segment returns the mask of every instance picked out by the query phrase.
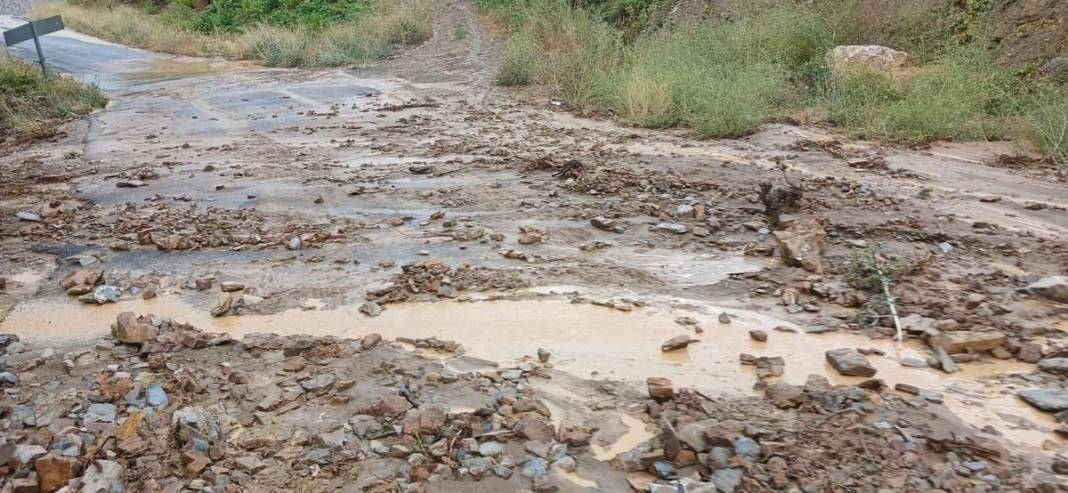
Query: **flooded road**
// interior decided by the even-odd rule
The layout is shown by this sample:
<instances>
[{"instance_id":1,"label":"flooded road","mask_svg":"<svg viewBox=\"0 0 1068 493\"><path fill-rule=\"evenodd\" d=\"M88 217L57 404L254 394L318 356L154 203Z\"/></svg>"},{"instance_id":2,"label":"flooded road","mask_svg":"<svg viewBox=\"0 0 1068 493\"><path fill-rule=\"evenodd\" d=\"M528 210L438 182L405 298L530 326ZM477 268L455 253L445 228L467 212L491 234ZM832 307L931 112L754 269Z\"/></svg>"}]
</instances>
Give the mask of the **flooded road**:
<instances>
[{"instance_id":1,"label":"flooded road","mask_svg":"<svg viewBox=\"0 0 1068 493\"><path fill-rule=\"evenodd\" d=\"M623 312L609 308L560 300L481 301L405 304L391 305L378 317L363 316L355 304L325 310L316 299L305 301L305 306L276 314L213 317L203 308L195 307L171 296L146 301L136 300L98 306L42 300L21 303L0 324L0 332L10 332L39 345L63 345L105 337L117 314L127 310L192 324L203 330L230 334L237 338L259 332L287 335L337 336L357 339L375 332L388 339L433 337L460 342L466 355L490 361L509 362L534 354L539 347L551 352L554 367L582 378L618 380L639 383L650 375L665 375L678 385L692 387L712 395L749 395L758 379L750 367L739 364L739 354L785 358L786 364L783 381L803 386L809 375L821 375L835 384L857 384L865 378L840 376L824 358L825 351L847 347L879 350L885 356L868 356L879 377L891 385L903 383L943 394L948 406L977 427L992 425L1011 439L1038 446L1049 437L1048 429L1056 424L1049 416L1034 410L1012 395L1000 395L1001 389L983 383L986 377L1035 371L1034 365L1011 361L987 359L961 366L963 371L949 375L933 369L908 367L899 363L897 343L889 339L873 340L863 335L834 332L817 334L781 331L776 328L800 331L800 327L759 313L705 306L702 312L652 307ZM658 347L665 340L684 333L700 341L682 350L664 352ZM900 357L925 360L930 354L923 346L910 342L900 349ZM695 318L705 332L698 334L674 321L679 315ZM747 332L756 328L770 333L767 342L755 342ZM597 454L613 455L634 445L619 444ZM733 322L721 325L718 314L727 312ZM692 305L694 300L677 300L677 304ZM1019 416L1017 421L1000 415Z\"/></svg>"}]
</instances>

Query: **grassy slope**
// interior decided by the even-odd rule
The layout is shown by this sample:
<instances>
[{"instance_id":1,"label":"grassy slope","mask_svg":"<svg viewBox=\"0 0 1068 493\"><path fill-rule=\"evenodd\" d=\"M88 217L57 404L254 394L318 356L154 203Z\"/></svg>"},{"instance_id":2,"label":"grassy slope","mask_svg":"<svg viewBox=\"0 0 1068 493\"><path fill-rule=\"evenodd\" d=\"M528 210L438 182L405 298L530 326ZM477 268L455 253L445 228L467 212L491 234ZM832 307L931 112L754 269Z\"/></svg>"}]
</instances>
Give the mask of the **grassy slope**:
<instances>
[{"instance_id":1,"label":"grassy slope","mask_svg":"<svg viewBox=\"0 0 1068 493\"><path fill-rule=\"evenodd\" d=\"M932 0L832 0L815 6L786 3L760 8L746 8L729 19L715 18L663 29L646 28L632 40L601 10L578 8L565 0L479 0L485 9L506 13L514 29L498 74L498 82L505 85L536 83L547 84L578 107L612 112L637 125L653 127L683 125L706 137L734 137L753 131L761 122L788 116L803 108L817 107L828 121L861 134L909 142L943 139L991 139L1026 131L1039 148L1055 159L1068 161L1068 91L1055 85L1026 82L1018 75L996 66L983 41L962 33L960 25L946 21L946 9L931 9ZM832 77L823 57L833 46L845 44L879 44L904 50L910 53L910 68L899 78L869 72ZM612 5L626 0L604 0Z\"/></svg>"},{"instance_id":2,"label":"grassy slope","mask_svg":"<svg viewBox=\"0 0 1068 493\"><path fill-rule=\"evenodd\" d=\"M353 2L354 13L348 16L330 15L317 12L281 15L277 9L261 16L245 13L239 8L245 2L225 2L218 5L232 5L235 10L224 15L212 10L195 11L178 2L172 3L160 13L150 13L147 9L120 4L45 4L34 13L40 16L62 14L69 28L111 41L154 51L196 56L218 56L259 61L269 66L314 67L363 64L385 55L394 47L421 43L431 34L431 19L428 0L383 1L357 8Z\"/></svg>"},{"instance_id":3,"label":"grassy slope","mask_svg":"<svg viewBox=\"0 0 1068 493\"><path fill-rule=\"evenodd\" d=\"M36 66L9 58L5 55L0 54L0 140L41 137L49 135L57 124L89 112L96 108L104 106L106 99L99 89L65 77L53 76L46 80Z\"/></svg>"}]
</instances>

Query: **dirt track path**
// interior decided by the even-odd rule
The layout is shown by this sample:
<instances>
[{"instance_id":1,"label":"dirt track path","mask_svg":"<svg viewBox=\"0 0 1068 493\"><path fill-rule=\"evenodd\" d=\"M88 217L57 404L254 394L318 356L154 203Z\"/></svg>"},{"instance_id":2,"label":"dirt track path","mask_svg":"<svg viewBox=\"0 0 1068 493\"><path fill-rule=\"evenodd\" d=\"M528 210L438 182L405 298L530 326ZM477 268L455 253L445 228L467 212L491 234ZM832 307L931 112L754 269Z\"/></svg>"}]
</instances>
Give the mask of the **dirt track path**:
<instances>
[{"instance_id":1,"label":"dirt track path","mask_svg":"<svg viewBox=\"0 0 1068 493\"><path fill-rule=\"evenodd\" d=\"M0 308L8 311L0 330L56 345L101 336L118 311L150 312L196 322L201 328L242 333L264 330L357 336L374 331L394 336L455 338L476 356L506 360L547 348L574 374L636 382L657 373L713 393L747 393L757 378L736 363L740 352L787 356L787 380L802 384L809 373L826 374L844 383L860 380L831 375L822 350L843 346L894 346L855 326L843 275L851 249L861 244L880 244L886 252L934 259L926 272L900 282L905 312L1006 332L1015 340L1063 345L1068 311L1015 292L1032 278L1068 269L1068 188L1062 178L984 166L1010 145L940 145L924 151L859 142L838 145L826 131L774 124L743 140L694 141L680 131L648 131L575 116L531 93L509 93L490 84L500 39L482 30L470 7L464 2L437 2L434 37L422 46L367 69L314 71L277 70L172 58L124 70L111 106L52 140L13 150L0 159L4 191L0 271L9 277ZM964 373L946 377L934 369L906 370L891 356L876 362L888 382L909 381L948 393L947 402L1033 446L1051 438L1052 418L1029 411L984 377L1033 370L1033 364L999 362L986 356ZM791 219L820 219L832 236L823 277L780 264L770 245L755 192L761 181L784 185L781 161L791 181L805 183L805 204ZM89 307L65 295L56 283L81 262L104 271L108 282L124 289L123 302ZM687 354L662 356L658 342L693 330L673 323L676 316L695 317L706 331ZM246 284L244 297L196 289L195 280L209 277ZM795 327L803 333L773 333L775 344L752 344L746 330ZM357 310L369 295L386 305L381 317L366 317ZM435 260L454 269L446 274L400 266ZM237 299L229 317L210 317L221 296ZM43 211L41 223L18 222L14 210ZM1034 421L1022 427L997 417L1008 412L1024 413ZM612 219L622 234L590 226L597 216ZM686 233L665 232L659 223L685 226ZM928 355L920 343L905 349L921 359ZM729 327L717 322L724 311L734 318ZM828 328L837 334L804 334L813 328ZM158 292L158 300L140 300L145 290ZM707 217L694 217L695 204L705 209Z\"/></svg>"}]
</instances>

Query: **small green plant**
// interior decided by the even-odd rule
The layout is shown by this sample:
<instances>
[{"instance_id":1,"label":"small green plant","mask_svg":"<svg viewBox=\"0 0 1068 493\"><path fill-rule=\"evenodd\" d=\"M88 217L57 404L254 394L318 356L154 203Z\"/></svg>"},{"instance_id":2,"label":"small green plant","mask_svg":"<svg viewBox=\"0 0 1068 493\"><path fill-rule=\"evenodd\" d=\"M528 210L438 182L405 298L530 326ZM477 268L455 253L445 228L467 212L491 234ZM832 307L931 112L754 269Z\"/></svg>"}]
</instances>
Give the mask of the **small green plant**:
<instances>
[{"instance_id":1,"label":"small green plant","mask_svg":"<svg viewBox=\"0 0 1068 493\"><path fill-rule=\"evenodd\" d=\"M896 297L893 291L893 284L906 275L923 269L933 260L933 256L929 251L925 256L915 259L891 259L884 255L876 245L856 249L851 253L846 273L847 280L854 287L869 293L868 301L857 314L858 321L863 325L871 327L879 326L882 320L891 319L896 332L896 337L899 343L903 340L903 334Z\"/></svg>"}]
</instances>

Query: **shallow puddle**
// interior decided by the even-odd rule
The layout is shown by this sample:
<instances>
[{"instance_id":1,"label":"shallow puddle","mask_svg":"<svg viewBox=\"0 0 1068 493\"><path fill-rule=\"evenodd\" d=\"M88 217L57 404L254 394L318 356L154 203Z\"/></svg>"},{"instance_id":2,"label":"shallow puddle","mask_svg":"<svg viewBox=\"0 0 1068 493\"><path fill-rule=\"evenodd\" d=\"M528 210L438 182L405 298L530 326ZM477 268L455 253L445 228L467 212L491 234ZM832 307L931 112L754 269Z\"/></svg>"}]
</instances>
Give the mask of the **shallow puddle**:
<instances>
[{"instance_id":1,"label":"shallow puddle","mask_svg":"<svg viewBox=\"0 0 1068 493\"><path fill-rule=\"evenodd\" d=\"M454 340L462 344L469 356L495 361L507 361L535 353L539 347L550 351L555 367L581 377L606 378L640 382L650 376L669 376L677 387L692 386L709 393L750 393L756 379L750 368L739 364L739 353L785 358L785 381L802 385L810 374L824 375L834 383L858 383L864 379L837 375L825 360L824 351L845 347L882 349L888 355L868 357L887 384L908 383L923 389L946 392L946 402L979 427L992 423L1011 439L1031 443L1054 438L1052 434L1008 427L996 413L1015 413L1048 427L1053 418L1033 411L1012 396L998 396L997 406L988 406L985 398L968 399L966 393L989 395L995 389L987 389L973 380L984 376L1033 371L1034 365L1002 360L986 360L962 365L961 373L902 367L895 357L896 344L890 340L870 340L865 336L843 333L806 334L775 331L771 328L790 324L756 313L728 309L733 318L731 325L718 323L718 309L709 306L706 314L645 310L627 312L561 300L541 301L446 302L390 305L376 318L361 316L356 305L327 310L294 309L273 315L253 315L212 318L206 308L196 308L174 297L146 301L136 300L101 306L89 306L70 301L33 300L17 306L0 325L0 332L13 332L27 340L47 344L104 336L119 312L149 313L190 323L203 330L229 333L237 337L256 332L342 336L356 338L376 331L388 339L430 337ZM663 353L659 347L667 338L687 333L699 341L685 350ZM696 317L705 331L700 335L674 321L676 314ZM926 351L918 345L905 344L901 356L925 359ZM766 343L754 342L747 330L760 328L770 335ZM625 438L597 455L611 456L616 448L624 450L633 446ZM630 427L635 435L644 430L639 423Z\"/></svg>"}]
</instances>

